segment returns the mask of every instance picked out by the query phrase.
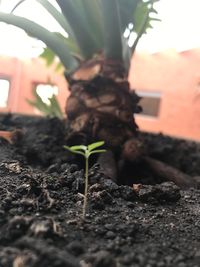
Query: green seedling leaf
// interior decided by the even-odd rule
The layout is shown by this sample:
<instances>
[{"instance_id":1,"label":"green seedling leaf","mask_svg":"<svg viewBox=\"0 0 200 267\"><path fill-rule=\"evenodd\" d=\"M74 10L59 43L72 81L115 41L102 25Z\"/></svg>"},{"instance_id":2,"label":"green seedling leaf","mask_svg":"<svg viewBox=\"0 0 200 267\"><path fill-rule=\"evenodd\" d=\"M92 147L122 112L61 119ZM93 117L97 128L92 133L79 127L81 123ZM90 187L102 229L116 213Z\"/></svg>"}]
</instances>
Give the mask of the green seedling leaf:
<instances>
[{"instance_id":1,"label":"green seedling leaf","mask_svg":"<svg viewBox=\"0 0 200 267\"><path fill-rule=\"evenodd\" d=\"M104 149L100 150L96 150L89 152L89 156L93 154L99 153L103 153L107 151Z\"/></svg>"},{"instance_id":2,"label":"green seedling leaf","mask_svg":"<svg viewBox=\"0 0 200 267\"><path fill-rule=\"evenodd\" d=\"M89 172L89 159L90 155L97 153L102 153L107 151L105 149L101 149L93 150L96 148L101 146L106 142L102 141L98 141L100 142L93 143L87 146L83 145L77 145L69 147L70 146L65 146L63 147L73 153L82 155L85 159L85 182L84 197L83 208L82 219L85 220L86 210L87 206L88 190L88 186L89 178L88 180ZM82 150L84 151L79 151Z\"/></svg>"},{"instance_id":3,"label":"green seedling leaf","mask_svg":"<svg viewBox=\"0 0 200 267\"><path fill-rule=\"evenodd\" d=\"M105 144L105 142L103 141L99 141L88 145L88 150L91 151L98 147L99 147Z\"/></svg>"},{"instance_id":4,"label":"green seedling leaf","mask_svg":"<svg viewBox=\"0 0 200 267\"><path fill-rule=\"evenodd\" d=\"M79 154L85 157L85 153L81 151L75 150L68 146L65 146L63 147L73 153L78 154Z\"/></svg>"},{"instance_id":5,"label":"green seedling leaf","mask_svg":"<svg viewBox=\"0 0 200 267\"><path fill-rule=\"evenodd\" d=\"M76 146L72 146L69 148L73 151L76 151L81 150L86 151L87 150L87 146L83 145L74 145Z\"/></svg>"}]
</instances>

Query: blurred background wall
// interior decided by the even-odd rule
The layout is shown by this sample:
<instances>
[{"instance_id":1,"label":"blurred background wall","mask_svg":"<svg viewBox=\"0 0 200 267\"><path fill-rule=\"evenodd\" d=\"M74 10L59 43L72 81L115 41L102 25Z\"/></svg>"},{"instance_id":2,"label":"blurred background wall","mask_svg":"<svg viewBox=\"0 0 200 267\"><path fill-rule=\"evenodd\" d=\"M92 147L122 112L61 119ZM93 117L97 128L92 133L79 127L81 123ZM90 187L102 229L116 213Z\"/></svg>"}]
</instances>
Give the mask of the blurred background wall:
<instances>
[{"instance_id":1,"label":"blurred background wall","mask_svg":"<svg viewBox=\"0 0 200 267\"><path fill-rule=\"evenodd\" d=\"M141 130L153 132L161 132L165 134L197 140L200 140L200 49L193 49L181 52L177 52L173 49L154 54L137 52L134 56L130 73L129 80L132 88L142 97L140 103L144 111L140 114L136 115L136 120ZM66 99L69 93L65 79L61 72L55 72L53 66L47 68L44 62L40 58L22 60L12 57L0 56L0 87L1 91L0 104L0 112L10 112L40 115L40 112L28 104L27 99L33 99L33 90L37 90L37 92L45 101L55 93L62 108L64 110Z\"/></svg>"}]
</instances>

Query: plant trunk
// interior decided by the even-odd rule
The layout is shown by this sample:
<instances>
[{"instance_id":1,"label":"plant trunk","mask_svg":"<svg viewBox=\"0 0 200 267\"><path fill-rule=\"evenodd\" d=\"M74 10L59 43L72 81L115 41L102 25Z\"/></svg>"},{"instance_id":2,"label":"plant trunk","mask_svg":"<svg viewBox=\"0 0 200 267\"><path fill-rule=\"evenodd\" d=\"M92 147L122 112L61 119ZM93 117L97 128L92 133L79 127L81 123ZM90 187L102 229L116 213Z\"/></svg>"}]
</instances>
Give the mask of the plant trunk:
<instances>
[{"instance_id":1,"label":"plant trunk","mask_svg":"<svg viewBox=\"0 0 200 267\"><path fill-rule=\"evenodd\" d=\"M67 78L70 88L71 93L66 104L66 113L68 118L69 128L69 133L67 140L69 145L82 144L86 144L98 141L105 141L106 147L110 152L108 156L102 155L99 160L102 172L116 182L117 173L121 172L126 161L133 162L144 160L146 158L143 145L138 137L138 128L135 122L134 115L140 111L138 104L139 99L134 90L131 90L123 65L118 62L107 61L100 59L91 60L81 65L79 69L69 76ZM148 165L153 162L150 167L155 174L162 174L166 180L173 181L182 187L186 187L195 186L194 179L185 179L186 176L177 170L171 168L165 164L148 160Z\"/></svg>"},{"instance_id":2,"label":"plant trunk","mask_svg":"<svg viewBox=\"0 0 200 267\"><path fill-rule=\"evenodd\" d=\"M108 148L116 150L121 149L126 141L137 136L137 126L135 122L133 114L139 111L138 103L139 97L135 94L134 90L130 90L130 88L125 71L120 63L117 62L97 60L91 60L82 66L68 78L71 94L67 101L66 110L71 132L69 139L73 139L73 137L78 136L84 139L85 137L85 142L92 142L100 140L104 140Z\"/></svg>"}]
</instances>

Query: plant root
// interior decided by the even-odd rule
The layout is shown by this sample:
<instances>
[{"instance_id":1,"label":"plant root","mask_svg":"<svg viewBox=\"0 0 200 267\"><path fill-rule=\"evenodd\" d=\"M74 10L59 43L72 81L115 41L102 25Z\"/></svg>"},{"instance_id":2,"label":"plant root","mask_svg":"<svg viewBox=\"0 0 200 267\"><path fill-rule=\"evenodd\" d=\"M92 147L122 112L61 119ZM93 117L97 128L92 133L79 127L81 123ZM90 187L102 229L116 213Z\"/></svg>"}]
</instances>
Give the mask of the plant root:
<instances>
[{"instance_id":1,"label":"plant root","mask_svg":"<svg viewBox=\"0 0 200 267\"><path fill-rule=\"evenodd\" d=\"M97 162L100 166L100 172L104 173L103 174L111 179L116 182L117 180L117 166L116 161L114 157L114 153L110 150L107 150L107 151L99 156Z\"/></svg>"},{"instance_id":2,"label":"plant root","mask_svg":"<svg viewBox=\"0 0 200 267\"><path fill-rule=\"evenodd\" d=\"M197 188L197 183L194 178L184 173L179 170L160 161L149 157L144 157L143 159L150 169L158 176L165 179L166 180L174 182L177 185L181 188L183 189L187 189L191 187Z\"/></svg>"},{"instance_id":3,"label":"plant root","mask_svg":"<svg viewBox=\"0 0 200 267\"><path fill-rule=\"evenodd\" d=\"M19 129L17 129L13 131L0 131L0 137L6 139L10 144L14 144L18 142L21 138L23 135L23 131Z\"/></svg>"}]
</instances>

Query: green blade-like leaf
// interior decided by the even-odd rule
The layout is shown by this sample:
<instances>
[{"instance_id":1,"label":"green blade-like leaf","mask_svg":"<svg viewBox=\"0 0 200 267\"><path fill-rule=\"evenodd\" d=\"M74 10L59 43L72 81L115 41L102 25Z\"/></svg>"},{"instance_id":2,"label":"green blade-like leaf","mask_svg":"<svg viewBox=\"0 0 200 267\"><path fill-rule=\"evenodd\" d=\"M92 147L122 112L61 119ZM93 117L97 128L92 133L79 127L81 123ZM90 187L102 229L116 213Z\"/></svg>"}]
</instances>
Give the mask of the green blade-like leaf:
<instances>
[{"instance_id":1,"label":"green blade-like leaf","mask_svg":"<svg viewBox=\"0 0 200 267\"><path fill-rule=\"evenodd\" d=\"M33 100L31 100L27 99L27 102L31 105L36 108L42 113L47 116L48 115L50 115L49 108L47 104L43 102L41 98L34 89L33 91L33 95L35 99Z\"/></svg>"},{"instance_id":2,"label":"green blade-like leaf","mask_svg":"<svg viewBox=\"0 0 200 267\"><path fill-rule=\"evenodd\" d=\"M32 36L39 39L45 43L48 47L56 53L67 70L75 70L78 65L78 64L75 58L73 58L66 46L63 42L61 38L59 38L56 34L52 33L33 21L11 14L7 14L2 12L0 12L0 21L22 28L24 30Z\"/></svg>"},{"instance_id":3,"label":"green blade-like leaf","mask_svg":"<svg viewBox=\"0 0 200 267\"><path fill-rule=\"evenodd\" d=\"M35 98L34 100L29 100L28 98L27 102L32 106L36 108L42 113L46 116L57 117L61 119L63 116L63 115L57 100L54 94L50 99L49 97L50 103L50 105L49 105L44 102L43 102L42 98L38 95L36 91L34 89L33 94Z\"/></svg>"},{"instance_id":4,"label":"green blade-like leaf","mask_svg":"<svg viewBox=\"0 0 200 267\"><path fill-rule=\"evenodd\" d=\"M133 15L137 6L137 5L140 0L125 0L127 1L121 0L117 0L118 4L118 9L120 16L120 26L121 30L122 46L122 55L125 68L127 70L127 74L130 66L131 56L132 56L130 47L128 45L128 40L124 38L123 33L124 35L125 28L126 30L128 26L133 20Z\"/></svg>"},{"instance_id":5,"label":"green blade-like leaf","mask_svg":"<svg viewBox=\"0 0 200 267\"><path fill-rule=\"evenodd\" d=\"M91 151L98 147L99 147L105 144L105 142L103 141L99 141L88 145L88 150Z\"/></svg>"},{"instance_id":6,"label":"green blade-like leaf","mask_svg":"<svg viewBox=\"0 0 200 267\"><path fill-rule=\"evenodd\" d=\"M71 28L70 27L67 21L66 21L64 16L47 0L35 0L44 7L46 11L48 11L52 16L68 34L72 34ZM29 0L21 0L14 6L11 12L12 14L20 5Z\"/></svg>"},{"instance_id":7,"label":"green blade-like leaf","mask_svg":"<svg viewBox=\"0 0 200 267\"><path fill-rule=\"evenodd\" d=\"M84 17L87 23L89 31L92 35L92 37L94 40L96 44L99 49L102 49L104 44L103 29L103 21L101 12L99 2L98 0L92 0L94 1L88 0L81 0L80 2L82 5Z\"/></svg>"},{"instance_id":8,"label":"green blade-like leaf","mask_svg":"<svg viewBox=\"0 0 200 267\"><path fill-rule=\"evenodd\" d=\"M72 30L68 22L61 12L60 13L48 0L35 0L39 3L45 8L60 25L65 31L65 32L69 34L69 37L67 38L66 39L63 35L62 38L65 39L65 42L72 53L72 55L74 55L79 58L82 58L82 56L79 48L74 38L74 35ZM28 0L22 0L14 7L13 11L21 4ZM92 31L96 34L94 34L95 37L99 36L98 32L96 31ZM94 23L88 23L88 28L90 25L94 25ZM97 14L94 14L95 18ZM98 41L98 45L100 45L99 43ZM60 33L55 33L58 34ZM60 36L61 38L61 33Z\"/></svg>"},{"instance_id":9,"label":"green blade-like leaf","mask_svg":"<svg viewBox=\"0 0 200 267\"><path fill-rule=\"evenodd\" d=\"M64 42L65 42L67 46L70 50L72 54L80 58L82 57L79 47L78 47L76 42L72 39L69 37L67 38L65 38Z\"/></svg>"},{"instance_id":10,"label":"green blade-like leaf","mask_svg":"<svg viewBox=\"0 0 200 267\"><path fill-rule=\"evenodd\" d=\"M43 102L42 98L38 95L36 91L33 92L35 93L33 93L35 97L35 107L42 113L46 116L51 115L51 113L48 105L44 102Z\"/></svg>"},{"instance_id":11,"label":"green blade-like leaf","mask_svg":"<svg viewBox=\"0 0 200 267\"><path fill-rule=\"evenodd\" d=\"M74 151L81 150L86 151L87 150L87 146L81 145L74 145L76 146L71 146L70 149Z\"/></svg>"},{"instance_id":12,"label":"green blade-like leaf","mask_svg":"<svg viewBox=\"0 0 200 267\"><path fill-rule=\"evenodd\" d=\"M72 36L72 32L71 28L69 24L65 18L62 13L59 12L49 1L45 0L35 0L38 2L49 12L52 16L60 25L66 32L67 33Z\"/></svg>"},{"instance_id":13,"label":"green blade-like leaf","mask_svg":"<svg viewBox=\"0 0 200 267\"><path fill-rule=\"evenodd\" d=\"M28 105L30 105L37 109L39 111L46 116L49 115L48 109L46 109L46 106L42 105L41 104L41 103L27 99L26 101L30 104Z\"/></svg>"},{"instance_id":14,"label":"green blade-like leaf","mask_svg":"<svg viewBox=\"0 0 200 267\"><path fill-rule=\"evenodd\" d=\"M81 8L80 2L77 0L70 0L66 1L60 0L56 0L61 9L63 14L68 22L73 32L73 34L80 48L82 55L86 58L88 58L92 56L97 50L97 46L88 28L87 22L84 20L83 11Z\"/></svg>"},{"instance_id":15,"label":"green blade-like leaf","mask_svg":"<svg viewBox=\"0 0 200 267\"><path fill-rule=\"evenodd\" d=\"M104 33L105 43L104 50L105 56L107 59L122 60L122 42L121 37L123 33L121 32L120 21L120 17L119 8L117 0L101 0L102 13L104 25Z\"/></svg>"},{"instance_id":16,"label":"green blade-like leaf","mask_svg":"<svg viewBox=\"0 0 200 267\"><path fill-rule=\"evenodd\" d=\"M85 153L83 153L83 152L71 149L71 147L67 146L63 146L63 147L73 153L78 154L79 154L85 157Z\"/></svg>"},{"instance_id":17,"label":"green blade-like leaf","mask_svg":"<svg viewBox=\"0 0 200 267\"><path fill-rule=\"evenodd\" d=\"M106 152L106 150L104 149L100 150L96 150L89 152L89 156L93 154L102 153Z\"/></svg>"},{"instance_id":18,"label":"green blade-like leaf","mask_svg":"<svg viewBox=\"0 0 200 267\"><path fill-rule=\"evenodd\" d=\"M82 55L77 43L74 39L69 36L70 37L66 37L61 34L62 33L56 32L54 33L58 35L58 37L60 37L69 49L72 55L73 55L79 58L82 58Z\"/></svg>"},{"instance_id":19,"label":"green blade-like leaf","mask_svg":"<svg viewBox=\"0 0 200 267\"><path fill-rule=\"evenodd\" d=\"M56 34L61 38L68 48L73 56L76 58L79 58L81 61L82 57L80 51L75 41L69 37L67 38L62 35L61 34L56 32L55 34ZM46 47L45 47L40 55L40 57L44 59L46 62L47 66L51 65L55 60L56 56L56 55L50 48ZM56 69L57 70L61 69L63 65L60 63L58 63Z\"/></svg>"},{"instance_id":20,"label":"green blade-like leaf","mask_svg":"<svg viewBox=\"0 0 200 267\"><path fill-rule=\"evenodd\" d=\"M137 5L140 0L125 0L127 1L121 0L117 0L118 2L119 9L120 15L120 20L121 30L124 32L129 23L131 23L133 19L133 15L137 7Z\"/></svg>"},{"instance_id":21,"label":"green blade-like leaf","mask_svg":"<svg viewBox=\"0 0 200 267\"><path fill-rule=\"evenodd\" d=\"M154 20L160 20L156 18L154 18L150 15L153 13L157 13L157 11L153 8L153 4L156 2L158 2L158 0L151 0L147 2L140 1L138 4L136 9L135 10L133 18L134 30L137 34L137 38L136 38L132 47L131 48L132 55L134 53L139 41L143 34L147 32L147 29L152 28L151 22Z\"/></svg>"},{"instance_id":22,"label":"green blade-like leaf","mask_svg":"<svg viewBox=\"0 0 200 267\"><path fill-rule=\"evenodd\" d=\"M21 0L12 8L11 13L12 13L23 3L27 1L28 0Z\"/></svg>"},{"instance_id":23,"label":"green blade-like leaf","mask_svg":"<svg viewBox=\"0 0 200 267\"><path fill-rule=\"evenodd\" d=\"M151 0L146 2L140 1L137 6L137 7L134 12L133 17L134 31L139 34L141 30L141 28L144 23L146 17L147 17L145 26L144 33L146 33L147 29L151 27L151 23L154 19L155 20L159 21L159 19L152 16L150 16L154 13L157 14L157 11L153 8L153 4L158 1L156 0Z\"/></svg>"},{"instance_id":24,"label":"green blade-like leaf","mask_svg":"<svg viewBox=\"0 0 200 267\"><path fill-rule=\"evenodd\" d=\"M141 2L138 3L137 8L134 13L133 22L134 20L134 31L137 33L139 33L141 29L141 25L142 25L144 21L144 17L146 17L148 15L149 11L148 4L141 1ZM145 30L146 32L146 29Z\"/></svg>"},{"instance_id":25,"label":"green blade-like leaf","mask_svg":"<svg viewBox=\"0 0 200 267\"><path fill-rule=\"evenodd\" d=\"M55 116L61 119L63 118L63 114L57 99L55 95L53 95L50 99L49 97L50 104L52 115L56 115Z\"/></svg>"}]
</instances>

